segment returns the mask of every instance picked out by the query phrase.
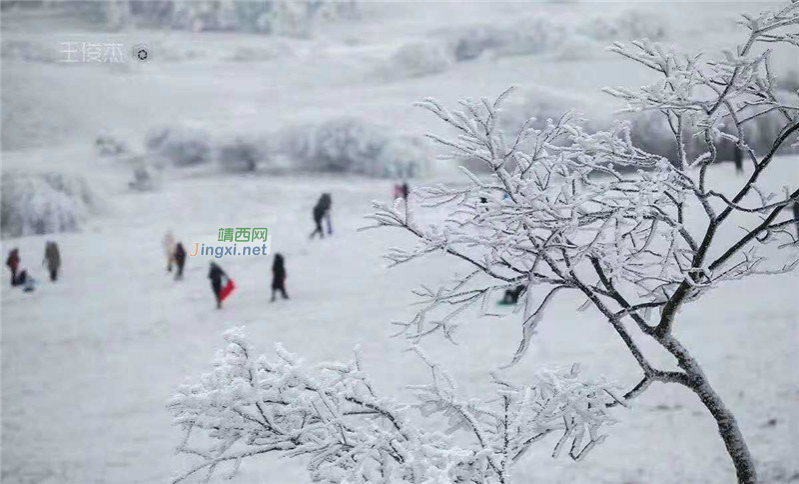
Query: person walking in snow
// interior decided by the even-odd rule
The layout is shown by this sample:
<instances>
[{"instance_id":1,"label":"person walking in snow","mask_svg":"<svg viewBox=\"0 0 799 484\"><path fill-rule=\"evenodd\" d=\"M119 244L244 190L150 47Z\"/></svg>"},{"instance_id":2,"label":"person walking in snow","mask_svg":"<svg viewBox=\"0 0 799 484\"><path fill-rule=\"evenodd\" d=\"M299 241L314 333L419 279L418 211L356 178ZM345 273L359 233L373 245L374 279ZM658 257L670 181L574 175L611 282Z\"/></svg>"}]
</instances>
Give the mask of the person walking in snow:
<instances>
[{"instance_id":1,"label":"person walking in snow","mask_svg":"<svg viewBox=\"0 0 799 484\"><path fill-rule=\"evenodd\" d=\"M19 252L18 248L13 248L9 253L6 264L11 271L11 284L15 286L15 282L17 279L17 273L20 262Z\"/></svg>"},{"instance_id":2,"label":"person walking in snow","mask_svg":"<svg viewBox=\"0 0 799 484\"><path fill-rule=\"evenodd\" d=\"M272 273L273 277L272 282L272 293L271 302L276 301L276 292L280 290L283 299L289 299L285 287L285 283L287 276L284 263L284 257L278 253L275 256L272 268Z\"/></svg>"},{"instance_id":3,"label":"person walking in snow","mask_svg":"<svg viewBox=\"0 0 799 484\"><path fill-rule=\"evenodd\" d=\"M56 282L61 262L60 251L56 242L52 241L47 241L45 248L43 263L47 268L52 282Z\"/></svg>"},{"instance_id":4,"label":"person walking in snow","mask_svg":"<svg viewBox=\"0 0 799 484\"><path fill-rule=\"evenodd\" d=\"M164 249L167 260L167 268L168 272L171 272L174 261L175 243L175 239L173 234L171 230L168 230L164 237L162 241L162 245Z\"/></svg>"},{"instance_id":5,"label":"person walking in snow","mask_svg":"<svg viewBox=\"0 0 799 484\"><path fill-rule=\"evenodd\" d=\"M324 230L322 226L322 220L326 218L327 220L327 226L328 234L332 234L332 226L330 218L330 211L332 203L332 197L327 193L324 192L313 209L313 217L315 224L315 230L311 233L310 238L313 239L318 233L321 238L324 238Z\"/></svg>"},{"instance_id":6,"label":"person walking in snow","mask_svg":"<svg viewBox=\"0 0 799 484\"><path fill-rule=\"evenodd\" d=\"M401 186L401 191L403 199L407 201L410 189L409 188L409 184L405 180Z\"/></svg>"},{"instance_id":7,"label":"person walking in snow","mask_svg":"<svg viewBox=\"0 0 799 484\"><path fill-rule=\"evenodd\" d=\"M177 271L175 280L182 279L183 275L183 271L186 260L186 252L182 244L183 243L178 242L175 247L174 256L174 260L176 265Z\"/></svg>"},{"instance_id":8,"label":"person walking in snow","mask_svg":"<svg viewBox=\"0 0 799 484\"><path fill-rule=\"evenodd\" d=\"M222 303L221 293L224 285L223 283L223 279L227 280L227 274L217 265L211 260L208 277L211 281L211 285L216 299L217 309L221 309Z\"/></svg>"}]
</instances>

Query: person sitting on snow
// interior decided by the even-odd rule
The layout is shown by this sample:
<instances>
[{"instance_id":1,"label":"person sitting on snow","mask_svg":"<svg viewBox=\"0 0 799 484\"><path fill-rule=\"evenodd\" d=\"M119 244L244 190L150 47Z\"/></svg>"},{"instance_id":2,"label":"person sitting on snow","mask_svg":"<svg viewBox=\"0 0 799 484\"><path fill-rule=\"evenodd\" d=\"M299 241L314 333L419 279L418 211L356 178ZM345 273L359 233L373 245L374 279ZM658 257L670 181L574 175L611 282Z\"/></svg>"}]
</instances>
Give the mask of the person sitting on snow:
<instances>
[{"instance_id":1,"label":"person sitting on snow","mask_svg":"<svg viewBox=\"0 0 799 484\"><path fill-rule=\"evenodd\" d=\"M519 298L522 292L524 291L525 287L524 285L520 285L512 289L507 289L501 302L503 304L517 304Z\"/></svg>"}]
</instances>

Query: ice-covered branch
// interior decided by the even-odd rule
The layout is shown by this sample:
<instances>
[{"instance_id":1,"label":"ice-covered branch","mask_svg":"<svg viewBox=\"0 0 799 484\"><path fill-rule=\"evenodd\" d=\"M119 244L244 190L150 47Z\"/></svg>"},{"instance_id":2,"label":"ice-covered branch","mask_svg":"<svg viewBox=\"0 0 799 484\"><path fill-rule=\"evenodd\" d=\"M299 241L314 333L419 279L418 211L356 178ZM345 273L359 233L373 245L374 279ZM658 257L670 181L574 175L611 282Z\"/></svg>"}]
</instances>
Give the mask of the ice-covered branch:
<instances>
[{"instance_id":1,"label":"ice-covered branch","mask_svg":"<svg viewBox=\"0 0 799 484\"><path fill-rule=\"evenodd\" d=\"M510 468L532 444L551 434L561 434L552 456L556 457L568 442L572 459L581 459L606 437L599 432L614 421L608 411L610 403L619 399L612 384L581 379L576 367L570 371L553 369L537 373L524 386L496 380L497 392L481 400L463 400L453 379L418 348L416 352L431 371L431 384L411 387L415 399L404 403L378 394L357 358L349 363L332 363L309 366L277 345L273 357L258 355L239 328L226 332L227 347L218 353L213 372L203 375L198 383L183 386L169 404L175 421L186 433L177 451L199 460L172 481L177 484L202 471L208 481L222 465L228 465L235 474L243 461L268 452L288 457L306 456L313 482L342 483L510 483ZM423 420L410 417L417 410Z\"/></svg>"}]
</instances>

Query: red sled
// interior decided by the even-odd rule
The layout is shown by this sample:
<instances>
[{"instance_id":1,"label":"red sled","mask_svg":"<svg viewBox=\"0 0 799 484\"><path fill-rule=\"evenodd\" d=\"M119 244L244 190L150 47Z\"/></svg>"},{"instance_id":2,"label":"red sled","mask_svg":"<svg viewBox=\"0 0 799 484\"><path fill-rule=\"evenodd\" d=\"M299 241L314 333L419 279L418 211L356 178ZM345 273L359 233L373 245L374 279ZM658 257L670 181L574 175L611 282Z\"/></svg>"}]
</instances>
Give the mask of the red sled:
<instances>
[{"instance_id":1,"label":"red sled","mask_svg":"<svg viewBox=\"0 0 799 484\"><path fill-rule=\"evenodd\" d=\"M222 289L220 292L220 301L224 301L236 288L236 286L233 280L229 278L227 283Z\"/></svg>"}]
</instances>

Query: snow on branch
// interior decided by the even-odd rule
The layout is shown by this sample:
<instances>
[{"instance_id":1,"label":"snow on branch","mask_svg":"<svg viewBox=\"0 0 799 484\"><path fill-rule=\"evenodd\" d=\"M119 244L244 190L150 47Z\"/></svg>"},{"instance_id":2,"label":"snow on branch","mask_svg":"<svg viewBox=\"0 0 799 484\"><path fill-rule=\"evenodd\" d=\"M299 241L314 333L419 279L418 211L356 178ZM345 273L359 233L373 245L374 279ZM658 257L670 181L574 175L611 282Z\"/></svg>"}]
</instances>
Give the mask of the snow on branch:
<instances>
[{"instance_id":1,"label":"snow on branch","mask_svg":"<svg viewBox=\"0 0 799 484\"><path fill-rule=\"evenodd\" d=\"M547 370L534 375L524 387L496 379L496 392L485 399L462 400L453 379L416 347L416 352L430 370L432 383L410 388L416 399L405 403L377 393L357 356L352 362L309 365L277 344L273 356L258 355L239 327L225 333L226 347L217 354L212 372L203 375L197 383L182 386L169 404L175 423L184 429L184 438L176 451L195 457L198 461L171 482L178 483L198 474L207 481L225 466L234 475L244 459L271 452L286 457L305 457L313 481L329 483L510 483L509 471L531 445L550 435L557 436L553 457L566 450L572 459L581 459L606 437L599 432L614 421L607 409L619 400L612 385L580 379L576 366L571 371Z\"/></svg>"}]
</instances>

